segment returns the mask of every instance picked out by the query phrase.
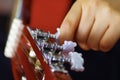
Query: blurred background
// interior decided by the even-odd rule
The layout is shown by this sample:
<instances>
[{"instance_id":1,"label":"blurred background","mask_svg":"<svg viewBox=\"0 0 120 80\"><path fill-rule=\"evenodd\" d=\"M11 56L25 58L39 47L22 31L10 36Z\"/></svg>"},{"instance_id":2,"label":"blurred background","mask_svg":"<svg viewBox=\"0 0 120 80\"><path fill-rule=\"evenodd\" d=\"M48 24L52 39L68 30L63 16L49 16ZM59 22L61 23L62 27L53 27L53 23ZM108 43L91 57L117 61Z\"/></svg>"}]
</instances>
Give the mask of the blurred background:
<instances>
[{"instance_id":1,"label":"blurred background","mask_svg":"<svg viewBox=\"0 0 120 80\"><path fill-rule=\"evenodd\" d=\"M14 0L0 0L0 80L13 80L12 69L11 71L10 59L6 58L4 55L4 49L7 38L9 28L11 16L12 11L13 7L13 4Z\"/></svg>"}]
</instances>

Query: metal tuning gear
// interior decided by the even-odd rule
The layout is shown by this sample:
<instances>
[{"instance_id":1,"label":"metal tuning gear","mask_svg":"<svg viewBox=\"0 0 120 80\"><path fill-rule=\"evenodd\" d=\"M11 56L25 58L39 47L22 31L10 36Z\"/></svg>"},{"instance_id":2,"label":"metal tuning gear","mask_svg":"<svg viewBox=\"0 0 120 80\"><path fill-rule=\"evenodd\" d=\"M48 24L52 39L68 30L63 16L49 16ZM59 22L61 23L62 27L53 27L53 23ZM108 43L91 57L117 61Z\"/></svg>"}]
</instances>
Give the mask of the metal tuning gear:
<instances>
[{"instance_id":1,"label":"metal tuning gear","mask_svg":"<svg viewBox=\"0 0 120 80\"><path fill-rule=\"evenodd\" d=\"M84 59L82 57L81 53L75 52L74 49L75 48L77 44L75 42L69 41L65 41L64 44L60 45L57 42L58 34L57 33L59 33L59 32L56 33L56 34L52 34L49 32L45 32L39 29L32 29L28 27L27 28L28 30L32 36L36 43L39 47L40 51L41 51L44 58L47 62L51 69L51 71L56 72L56 71L60 72L67 73L67 71L64 66L65 61L66 62L69 62L71 65L71 69L77 71L83 71L84 69L83 65L84 61Z\"/></svg>"}]
</instances>

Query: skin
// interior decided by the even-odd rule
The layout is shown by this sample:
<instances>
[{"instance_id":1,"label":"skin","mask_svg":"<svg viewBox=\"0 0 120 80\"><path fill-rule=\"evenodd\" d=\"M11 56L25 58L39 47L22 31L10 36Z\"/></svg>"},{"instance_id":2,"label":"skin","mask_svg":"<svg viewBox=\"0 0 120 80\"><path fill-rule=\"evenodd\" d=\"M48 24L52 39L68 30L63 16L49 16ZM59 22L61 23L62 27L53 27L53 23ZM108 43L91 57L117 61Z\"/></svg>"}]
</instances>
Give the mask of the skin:
<instances>
[{"instance_id":1,"label":"skin","mask_svg":"<svg viewBox=\"0 0 120 80\"><path fill-rule=\"evenodd\" d=\"M117 5L116 6L114 2L112 5L112 0L76 0L74 4L72 6L70 10L64 19L61 25L60 29L60 33L61 33L59 38L61 44L65 40L71 40L76 41L81 48L85 50L89 50L91 49L97 51L101 51L106 52L110 50L116 43L120 38L120 10ZM119 2L120 4L120 0L116 0L117 4Z\"/></svg>"}]
</instances>

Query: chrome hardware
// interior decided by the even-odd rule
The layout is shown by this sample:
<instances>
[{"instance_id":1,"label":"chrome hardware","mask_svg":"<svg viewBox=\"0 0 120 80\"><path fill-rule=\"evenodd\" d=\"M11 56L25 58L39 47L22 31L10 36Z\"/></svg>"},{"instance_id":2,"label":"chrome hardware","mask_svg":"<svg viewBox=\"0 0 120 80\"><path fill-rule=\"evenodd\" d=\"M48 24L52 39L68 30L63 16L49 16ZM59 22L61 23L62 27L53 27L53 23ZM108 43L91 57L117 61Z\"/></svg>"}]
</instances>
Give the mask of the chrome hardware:
<instances>
[{"instance_id":1,"label":"chrome hardware","mask_svg":"<svg viewBox=\"0 0 120 80\"><path fill-rule=\"evenodd\" d=\"M71 65L71 69L77 71L83 71L84 69L83 65L84 61L84 59L83 59L81 54L77 52L74 51L74 47L75 48L77 44L75 42L69 41L65 41L63 45L59 45L57 42L58 34L56 34L60 32L58 32L55 34L50 34L50 32L45 32L41 30L37 29L34 29L34 30L28 27L27 26L28 31L29 31L33 38L36 42L36 43L39 47L39 48L41 51L43 56L47 62L53 72L55 71L59 71L62 72L67 73L67 69L66 71L64 65L65 62L69 62Z\"/></svg>"}]
</instances>

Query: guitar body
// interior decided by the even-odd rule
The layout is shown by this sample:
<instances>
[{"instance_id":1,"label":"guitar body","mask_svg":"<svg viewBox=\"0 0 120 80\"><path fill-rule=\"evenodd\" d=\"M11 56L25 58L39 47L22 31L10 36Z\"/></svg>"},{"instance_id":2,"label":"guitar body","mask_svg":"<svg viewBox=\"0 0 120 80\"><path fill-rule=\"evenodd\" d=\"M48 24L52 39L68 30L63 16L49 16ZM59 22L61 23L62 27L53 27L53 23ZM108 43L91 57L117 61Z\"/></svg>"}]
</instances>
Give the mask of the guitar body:
<instances>
[{"instance_id":1,"label":"guitar body","mask_svg":"<svg viewBox=\"0 0 120 80\"><path fill-rule=\"evenodd\" d=\"M11 59L12 69L14 77L15 80L24 80L24 78L28 80L71 80L70 76L67 74L59 72L60 73L56 72L52 73L49 66L48 65L41 54L39 53L41 52L36 45L34 41L29 32L25 26L28 25L32 27L30 28L36 28L41 29L47 32L50 31L51 33L55 33L56 32L56 28L59 27L66 14L70 8L73 2L74 1L68 0L36 0L32 0L31 2L29 14L29 23L25 24L23 28L22 33L20 37L20 41L16 50L15 54ZM35 61L36 61L39 60L42 67L43 68L39 70L41 71L36 71L35 66ZM37 57L37 60L35 57L34 59L30 57L29 58L29 53L31 49L31 47L34 51ZM31 62L31 58L32 60L34 62ZM24 13L27 11L23 11ZM25 16L24 14L23 16ZM25 18L27 18L26 16ZM27 19L26 21L28 21Z\"/></svg>"},{"instance_id":2,"label":"guitar body","mask_svg":"<svg viewBox=\"0 0 120 80\"><path fill-rule=\"evenodd\" d=\"M69 10L73 2L73 0L56 0L58 1L54 0L32 0L31 9L30 15L31 13L30 20L30 26L34 27L35 28L39 28L45 31L50 31L51 33L55 33L56 31L56 29L58 26L59 28L65 16Z\"/></svg>"}]
</instances>

